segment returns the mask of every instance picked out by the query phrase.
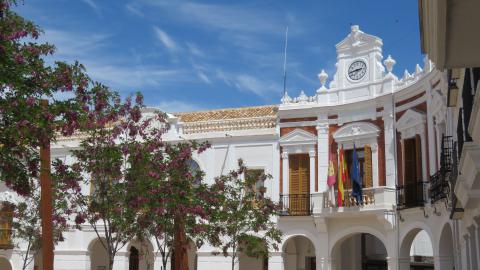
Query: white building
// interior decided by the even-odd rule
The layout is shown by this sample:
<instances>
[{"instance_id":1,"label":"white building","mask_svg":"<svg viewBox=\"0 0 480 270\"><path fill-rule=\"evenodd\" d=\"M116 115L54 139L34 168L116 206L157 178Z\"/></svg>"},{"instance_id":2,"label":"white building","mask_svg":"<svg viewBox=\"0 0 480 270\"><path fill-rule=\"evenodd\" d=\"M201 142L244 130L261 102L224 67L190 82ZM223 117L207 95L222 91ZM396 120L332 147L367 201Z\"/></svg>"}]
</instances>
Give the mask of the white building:
<instances>
[{"instance_id":1,"label":"white building","mask_svg":"<svg viewBox=\"0 0 480 270\"><path fill-rule=\"evenodd\" d=\"M389 56L384 59L381 39L363 32L356 26L352 26L349 35L336 46L337 56L336 71L327 85L329 75L323 71L319 74L320 88L293 98L286 93L278 105L171 114L169 118L171 129L166 136L166 140L175 141L186 139L209 140L213 147L194 159L205 173L205 181L210 182L214 177L235 168L237 159L243 158L248 168L263 170L274 177L265 183L268 196L282 202L283 210L277 225L285 233L280 251L272 251L267 261L240 256L238 269L300 270L329 269L453 269L477 269L478 263L468 268L461 261L479 257L478 218L471 221L473 242L467 248L462 244L465 225L462 220L452 219L450 214L452 197L447 191L446 172L453 175L455 159L449 134L455 128L447 116L447 98L448 86L446 73L435 69L431 61L426 58L422 66L417 65L412 73L406 71L400 79L392 73L395 60ZM81 231L73 230L65 234L66 241L58 244L55 251L55 269L96 270L105 269L106 262L104 253L93 230L86 225ZM332 202L332 192L326 184L330 156L337 163L340 146L345 149L348 164L354 144L359 154L363 184L363 204L349 198L351 182L346 183L347 203L341 207ZM189 253L190 268L202 270L229 269L230 258L212 254L213 249L206 245ZM78 137L58 141L53 147L53 156L70 160L69 151L78 146ZM21 269L17 250L2 250L0 254L0 269ZM129 243L115 258L115 269L129 270L130 258L137 243ZM465 214L473 207L471 216L478 216L477 200L467 200ZM462 174L462 179L476 179L478 171L473 174ZM160 269L161 258L156 258L154 269ZM464 166L477 169L478 161ZM144 262L140 261L140 269L144 269ZM472 186L465 185L466 190L471 190ZM461 165L468 161L460 160Z\"/></svg>"}]
</instances>

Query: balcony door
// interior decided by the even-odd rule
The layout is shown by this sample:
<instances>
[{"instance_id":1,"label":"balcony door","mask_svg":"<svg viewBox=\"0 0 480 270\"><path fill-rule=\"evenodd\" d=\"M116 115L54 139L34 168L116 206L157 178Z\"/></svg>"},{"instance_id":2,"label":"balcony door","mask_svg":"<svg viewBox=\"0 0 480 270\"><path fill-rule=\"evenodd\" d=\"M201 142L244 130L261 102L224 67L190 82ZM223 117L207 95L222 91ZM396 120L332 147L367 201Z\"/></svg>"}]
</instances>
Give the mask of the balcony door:
<instances>
[{"instance_id":1,"label":"balcony door","mask_svg":"<svg viewBox=\"0 0 480 270\"><path fill-rule=\"evenodd\" d=\"M290 215L305 215L309 213L309 189L310 169L309 154L295 154L289 156L289 207Z\"/></svg>"},{"instance_id":2,"label":"balcony door","mask_svg":"<svg viewBox=\"0 0 480 270\"><path fill-rule=\"evenodd\" d=\"M422 171L421 142L420 137L417 135L416 137L409 139L404 139L404 189L405 203L407 207L413 207L418 205L423 202L423 194Z\"/></svg>"}]
</instances>

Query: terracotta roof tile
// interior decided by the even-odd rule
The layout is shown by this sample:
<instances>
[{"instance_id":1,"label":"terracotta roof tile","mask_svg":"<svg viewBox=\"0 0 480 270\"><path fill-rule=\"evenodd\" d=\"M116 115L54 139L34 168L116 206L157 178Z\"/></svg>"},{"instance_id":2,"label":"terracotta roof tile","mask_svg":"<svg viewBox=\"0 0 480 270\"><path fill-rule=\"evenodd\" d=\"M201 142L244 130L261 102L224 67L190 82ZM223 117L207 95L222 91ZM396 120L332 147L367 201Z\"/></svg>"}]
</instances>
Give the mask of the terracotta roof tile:
<instances>
[{"instance_id":1,"label":"terracotta roof tile","mask_svg":"<svg viewBox=\"0 0 480 270\"><path fill-rule=\"evenodd\" d=\"M237 108L223 109L204 111L189 112L179 113L173 113L183 122L197 122L217 120L228 120L230 119L266 117L271 117L276 116L278 106L274 105L268 105L266 106L261 106L249 107Z\"/></svg>"}]
</instances>

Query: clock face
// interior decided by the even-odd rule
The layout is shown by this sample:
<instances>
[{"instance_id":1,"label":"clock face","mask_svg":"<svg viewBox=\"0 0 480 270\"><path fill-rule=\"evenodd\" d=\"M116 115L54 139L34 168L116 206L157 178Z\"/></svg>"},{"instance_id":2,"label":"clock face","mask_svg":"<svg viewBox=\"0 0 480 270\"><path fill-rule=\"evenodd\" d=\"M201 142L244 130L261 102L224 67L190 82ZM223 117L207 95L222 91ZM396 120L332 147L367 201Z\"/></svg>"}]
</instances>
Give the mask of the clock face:
<instances>
[{"instance_id":1,"label":"clock face","mask_svg":"<svg viewBox=\"0 0 480 270\"><path fill-rule=\"evenodd\" d=\"M365 62L363 61L357 60L359 61L355 61L349 66L348 71L348 75L350 79L355 80L359 80L364 77L364 76L366 73L367 67Z\"/></svg>"}]
</instances>

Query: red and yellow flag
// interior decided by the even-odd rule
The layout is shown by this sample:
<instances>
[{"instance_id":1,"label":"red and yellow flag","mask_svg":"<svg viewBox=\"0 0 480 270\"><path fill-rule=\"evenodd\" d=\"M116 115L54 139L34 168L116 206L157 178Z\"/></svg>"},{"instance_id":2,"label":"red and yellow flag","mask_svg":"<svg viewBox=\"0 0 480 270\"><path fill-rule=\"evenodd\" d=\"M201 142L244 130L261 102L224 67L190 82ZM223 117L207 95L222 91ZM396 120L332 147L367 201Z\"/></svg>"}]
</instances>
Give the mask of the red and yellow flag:
<instances>
[{"instance_id":1,"label":"red and yellow flag","mask_svg":"<svg viewBox=\"0 0 480 270\"><path fill-rule=\"evenodd\" d=\"M338 175L338 188L337 203L339 207L343 206L344 196L344 184L346 180L347 176L346 159L345 161L343 146L340 150L339 164Z\"/></svg>"},{"instance_id":2,"label":"red and yellow flag","mask_svg":"<svg viewBox=\"0 0 480 270\"><path fill-rule=\"evenodd\" d=\"M328 187L332 187L335 184L336 180L335 172L332 157L333 156L329 155L329 159L328 174L327 183Z\"/></svg>"}]
</instances>

